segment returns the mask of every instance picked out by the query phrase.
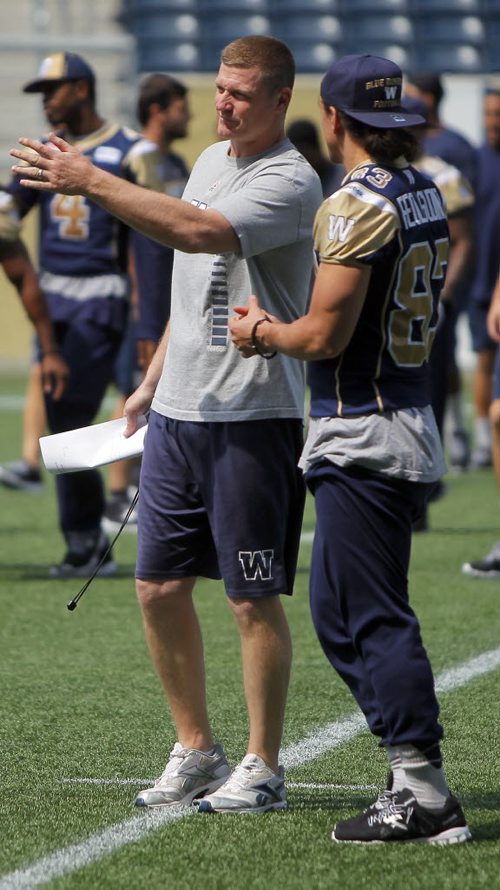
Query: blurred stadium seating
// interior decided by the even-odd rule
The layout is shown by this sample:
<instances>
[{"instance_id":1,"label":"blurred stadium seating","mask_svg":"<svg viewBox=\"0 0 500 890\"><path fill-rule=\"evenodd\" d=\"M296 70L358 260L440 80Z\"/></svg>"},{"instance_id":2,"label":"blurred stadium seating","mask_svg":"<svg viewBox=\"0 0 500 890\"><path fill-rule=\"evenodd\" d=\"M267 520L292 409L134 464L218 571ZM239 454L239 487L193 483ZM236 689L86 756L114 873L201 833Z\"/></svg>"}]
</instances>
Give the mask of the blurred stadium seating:
<instances>
[{"instance_id":1,"label":"blurred stadium seating","mask_svg":"<svg viewBox=\"0 0 500 890\"><path fill-rule=\"evenodd\" d=\"M269 33L285 40L293 50L299 71L304 73L320 71L339 55L350 52L368 52L390 55L403 66L454 73L487 73L499 69L500 21L500 0L170 0L169 0L122 0L121 22L136 40L139 72L160 68L167 70L212 71L217 64L220 50L230 40L245 34Z\"/></svg>"}]
</instances>

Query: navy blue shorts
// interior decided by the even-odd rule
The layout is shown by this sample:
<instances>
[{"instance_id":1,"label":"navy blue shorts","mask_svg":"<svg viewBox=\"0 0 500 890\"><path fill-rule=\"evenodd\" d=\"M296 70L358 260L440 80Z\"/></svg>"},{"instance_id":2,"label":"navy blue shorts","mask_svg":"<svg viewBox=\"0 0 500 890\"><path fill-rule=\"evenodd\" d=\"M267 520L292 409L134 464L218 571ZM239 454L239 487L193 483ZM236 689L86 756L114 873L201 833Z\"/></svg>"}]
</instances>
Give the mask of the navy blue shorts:
<instances>
[{"instance_id":1,"label":"navy blue shorts","mask_svg":"<svg viewBox=\"0 0 500 890\"><path fill-rule=\"evenodd\" d=\"M302 422L298 420L272 420L219 423L176 421L151 411L141 467L136 578L144 580L165 580L199 576L223 580L228 596L246 598L292 593L299 547L305 492L302 475L297 466L303 442Z\"/></svg>"},{"instance_id":2,"label":"navy blue shorts","mask_svg":"<svg viewBox=\"0 0 500 890\"><path fill-rule=\"evenodd\" d=\"M473 350L476 352L482 352L488 349L492 351L496 349L496 343L489 336L486 322L489 309L489 303L480 303L472 299L469 304L468 313L469 323Z\"/></svg>"}]
</instances>

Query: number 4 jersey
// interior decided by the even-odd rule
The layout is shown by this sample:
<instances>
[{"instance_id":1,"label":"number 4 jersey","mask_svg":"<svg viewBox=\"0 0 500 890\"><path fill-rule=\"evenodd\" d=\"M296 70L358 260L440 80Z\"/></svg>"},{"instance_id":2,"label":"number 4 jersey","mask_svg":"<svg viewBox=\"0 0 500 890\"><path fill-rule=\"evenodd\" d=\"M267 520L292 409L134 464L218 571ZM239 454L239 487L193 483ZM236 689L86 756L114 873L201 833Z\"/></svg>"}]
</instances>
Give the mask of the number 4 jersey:
<instances>
[{"instance_id":1,"label":"number 4 jersey","mask_svg":"<svg viewBox=\"0 0 500 890\"><path fill-rule=\"evenodd\" d=\"M36 204L39 209L39 252L40 284L49 304L51 318L55 321L71 321L77 314L79 319L92 318L96 323L122 330L126 320L128 295L127 258L127 243L128 235L126 227L105 210L82 195L66 195L35 191L21 186L17 177L9 186L22 217ZM135 169L134 148L141 138L137 132L113 123L106 123L96 131L73 142L97 166L119 177L137 181L139 177Z\"/></svg>"},{"instance_id":2,"label":"number 4 jersey","mask_svg":"<svg viewBox=\"0 0 500 890\"><path fill-rule=\"evenodd\" d=\"M444 282L449 244L446 214L440 193L431 180L411 166L383 167L367 161L352 170L338 191L323 203L316 216L314 235L320 262L371 268L371 275L361 315L352 338L345 350L335 358L310 363L311 417L346 417L385 412L405 408L422 407L429 404L428 360L438 320L438 300Z\"/></svg>"}]
</instances>

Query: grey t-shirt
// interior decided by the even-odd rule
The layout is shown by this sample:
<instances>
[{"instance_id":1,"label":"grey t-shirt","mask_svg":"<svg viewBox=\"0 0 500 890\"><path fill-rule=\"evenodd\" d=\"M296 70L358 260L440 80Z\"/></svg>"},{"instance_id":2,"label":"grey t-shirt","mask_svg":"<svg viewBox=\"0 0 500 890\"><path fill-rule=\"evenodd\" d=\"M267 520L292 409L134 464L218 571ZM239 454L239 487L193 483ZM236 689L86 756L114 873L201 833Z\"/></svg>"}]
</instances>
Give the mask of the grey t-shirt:
<instances>
[{"instance_id":1,"label":"grey t-shirt","mask_svg":"<svg viewBox=\"0 0 500 890\"><path fill-rule=\"evenodd\" d=\"M259 357L244 360L232 344L228 329L228 321L237 305L247 305L249 294L256 293L263 309L288 322L305 313L308 298L313 262L312 228L315 214L323 198L318 175L287 139L263 154L247 158L228 157L229 142L216 143L202 153L194 167L182 198L203 209L217 210L230 222L240 240L241 252L216 255L175 252L169 344L162 373L152 405L157 412L175 419L195 421L228 421L276 418L302 418L304 405L304 368L302 362L279 355L268 361Z\"/></svg>"}]
</instances>

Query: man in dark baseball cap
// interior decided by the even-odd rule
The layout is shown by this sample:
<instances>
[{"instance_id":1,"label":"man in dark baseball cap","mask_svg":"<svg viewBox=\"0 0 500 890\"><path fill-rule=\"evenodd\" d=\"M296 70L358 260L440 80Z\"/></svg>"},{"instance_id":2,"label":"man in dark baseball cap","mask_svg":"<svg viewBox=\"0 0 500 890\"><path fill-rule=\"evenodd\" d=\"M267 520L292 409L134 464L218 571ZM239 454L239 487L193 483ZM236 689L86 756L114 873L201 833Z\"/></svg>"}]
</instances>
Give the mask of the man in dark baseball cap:
<instances>
[{"instance_id":1,"label":"man in dark baseball cap","mask_svg":"<svg viewBox=\"0 0 500 890\"><path fill-rule=\"evenodd\" d=\"M25 85L23 89L25 93L43 92L51 85L58 82L85 80L95 83L95 75L89 64L78 54L67 52L56 52L46 57L41 64L36 78Z\"/></svg>"},{"instance_id":2,"label":"man in dark baseball cap","mask_svg":"<svg viewBox=\"0 0 500 890\"><path fill-rule=\"evenodd\" d=\"M375 128L392 128L412 126L426 122L420 115L408 112L401 106L402 84L402 71L396 63L384 58L367 54L361 55L353 54L344 56L330 66L323 78L320 90L321 98L325 105L335 107L350 117Z\"/></svg>"},{"instance_id":3,"label":"man in dark baseball cap","mask_svg":"<svg viewBox=\"0 0 500 890\"><path fill-rule=\"evenodd\" d=\"M432 72L425 72L410 72L407 76L408 84L412 85L421 93L426 93L433 97L434 102L439 105L444 96L444 88L441 77L438 73Z\"/></svg>"}]
</instances>

